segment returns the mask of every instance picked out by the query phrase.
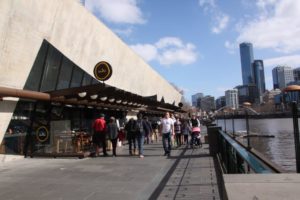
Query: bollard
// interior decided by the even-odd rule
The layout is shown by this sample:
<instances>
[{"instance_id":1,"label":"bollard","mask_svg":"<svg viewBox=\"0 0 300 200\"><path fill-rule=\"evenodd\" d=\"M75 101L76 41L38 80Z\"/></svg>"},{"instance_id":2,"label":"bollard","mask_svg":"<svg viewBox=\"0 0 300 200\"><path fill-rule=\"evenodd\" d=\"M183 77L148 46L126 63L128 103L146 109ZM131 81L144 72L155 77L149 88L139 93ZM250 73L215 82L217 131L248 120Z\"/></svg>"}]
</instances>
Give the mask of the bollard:
<instances>
[{"instance_id":1,"label":"bollard","mask_svg":"<svg viewBox=\"0 0 300 200\"><path fill-rule=\"evenodd\" d=\"M207 128L208 137L209 147L209 151L211 156L217 156L215 155L219 152L219 148L218 141L219 132L221 129L221 127L215 126L210 126L208 127Z\"/></svg>"},{"instance_id":2,"label":"bollard","mask_svg":"<svg viewBox=\"0 0 300 200\"><path fill-rule=\"evenodd\" d=\"M297 104L296 102L292 102L293 121L294 136L295 148L296 165L296 169L297 173L300 173L300 151L299 133L298 116L298 111Z\"/></svg>"}]
</instances>

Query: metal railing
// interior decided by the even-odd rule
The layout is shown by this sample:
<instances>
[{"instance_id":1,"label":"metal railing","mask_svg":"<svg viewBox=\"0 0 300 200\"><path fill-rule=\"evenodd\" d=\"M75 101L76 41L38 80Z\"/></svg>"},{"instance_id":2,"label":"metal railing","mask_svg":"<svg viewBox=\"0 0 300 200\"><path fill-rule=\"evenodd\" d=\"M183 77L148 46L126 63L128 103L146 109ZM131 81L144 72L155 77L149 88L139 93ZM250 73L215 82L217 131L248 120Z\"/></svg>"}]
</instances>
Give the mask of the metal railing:
<instances>
[{"instance_id":1,"label":"metal railing","mask_svg":"<svg viewBox=\"0 0 300 200\"><path fill-rule=\"evenodd\" d=\"M222 169L223 173L229 174L250 173L281 173L282 171L280 168L264 157L255 151L254 149L248 148L234 139L234 138L220 129L220 127L212 127L212 129L208 128L208 132L210 145L211 154L217 157L220 165Z\"/></svg>"}]
</instances>

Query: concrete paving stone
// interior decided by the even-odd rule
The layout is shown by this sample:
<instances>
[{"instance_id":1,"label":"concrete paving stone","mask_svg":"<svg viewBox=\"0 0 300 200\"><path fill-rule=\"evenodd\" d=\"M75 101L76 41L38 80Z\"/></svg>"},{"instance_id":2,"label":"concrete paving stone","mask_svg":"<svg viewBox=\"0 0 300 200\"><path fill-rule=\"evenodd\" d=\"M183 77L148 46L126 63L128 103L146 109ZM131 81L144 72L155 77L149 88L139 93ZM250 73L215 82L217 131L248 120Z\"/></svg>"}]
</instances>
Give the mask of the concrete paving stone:
<instances>
[{"instance_id":1,"label":"concrete paving stone","mask_svg":"<svg viewBox=\"0 0 300 200\"><path fill-rule=\"evenodd\" d=\"M141 159L136 156L128 156L128 151L127 146L118 149L118 157L102 157L82 159L52 159L38 158L18 160L0 165L0 191L1 199L19 199L26 200L39 199L48 200L59 199L63 200L102 199L113 199L136 200L148 199L164 178L167 178L164 184L158 199L173 199L176 192L185 191L181 188L190 188L189 190L197 193L196 187L201 187L207 185L201 185L201 173L206 173L206 171L201 169L194 171L199 166L208 166L209 162L214 163L205 157L198 157L202 152L201 148L197 151L191 150L187 150L185 154L190 153L190 155L179 156L185 151L182 147L172 151L172 156L168 158L162 155L163 151L161 144L145 145L145 158ZM168 177L164 177L177 160L177 165L172 174ZM184 185L183 181L185 178L196 182L194 186L190 184ZM16 194L21 191L23 195ZM190 162L193 166L190 170Z\"/></svg>"}]
</instances>

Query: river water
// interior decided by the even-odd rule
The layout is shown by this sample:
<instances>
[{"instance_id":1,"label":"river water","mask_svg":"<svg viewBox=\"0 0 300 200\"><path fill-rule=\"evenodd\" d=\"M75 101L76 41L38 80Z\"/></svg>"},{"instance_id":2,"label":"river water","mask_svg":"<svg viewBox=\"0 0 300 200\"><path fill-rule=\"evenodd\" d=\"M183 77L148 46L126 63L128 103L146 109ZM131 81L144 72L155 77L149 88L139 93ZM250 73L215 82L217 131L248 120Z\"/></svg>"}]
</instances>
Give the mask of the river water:
<instances>
[{"instance_id":1,"label":"river water","mask_svg":"<svg viewBox=\"0 0 300 200\"><path fill-rule=\"evenodd\" d=\"M249 124L250 134L267 135L273 135L276 137L251 137L250 142L251 146L265 155L270 160L289 172L295 172L296 168L294 140L293 127L293 122L292 118L275 118L273 119L249 119ZM234 119L234 126L235 132L245 134L246 130L246 123L245 119ZM232 132L232 120L227 118L226 123L226 128L227 132ZM220 119L215 122L225 130L225 124L223 119ZM246 144L246 138L243 142Z\"/></svg>"}]
</instances>

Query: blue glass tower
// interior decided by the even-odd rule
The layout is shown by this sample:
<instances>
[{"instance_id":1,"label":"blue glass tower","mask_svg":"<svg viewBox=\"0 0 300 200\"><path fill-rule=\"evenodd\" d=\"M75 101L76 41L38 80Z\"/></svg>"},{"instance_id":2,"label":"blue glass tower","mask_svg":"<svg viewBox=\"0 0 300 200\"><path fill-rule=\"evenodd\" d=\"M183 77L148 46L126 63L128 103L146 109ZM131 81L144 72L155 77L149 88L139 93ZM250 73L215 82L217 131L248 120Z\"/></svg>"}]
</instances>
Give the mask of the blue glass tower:
<instances>
[{"instance_id":1,"label":"blue glass tower","mask_svg":"<svg viewBox=\"0 0 300 200\"><path fill-rule=\"evenodd\" d=\"M264 94L265 90L265 83L264 68L263 61L261 60L254 60L253 67L254 78L255 86L256 84L259 99L260 103L262 100L262 95Z\"/></svg>"},{"instance_id":2,"label":"blue glass tower","mask_svg":"<svg viewBox=\"0 0 300 200\"><path fill-rule=\"evenodd\" d=\"M247 85L255 83L254 82L254 78L253 74L252 65L254 60L253 55L253 47L251 43L241 43L240 45L240 49L241 67L242 75L243 85Z\"/></svg>"}]
</instances>

